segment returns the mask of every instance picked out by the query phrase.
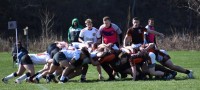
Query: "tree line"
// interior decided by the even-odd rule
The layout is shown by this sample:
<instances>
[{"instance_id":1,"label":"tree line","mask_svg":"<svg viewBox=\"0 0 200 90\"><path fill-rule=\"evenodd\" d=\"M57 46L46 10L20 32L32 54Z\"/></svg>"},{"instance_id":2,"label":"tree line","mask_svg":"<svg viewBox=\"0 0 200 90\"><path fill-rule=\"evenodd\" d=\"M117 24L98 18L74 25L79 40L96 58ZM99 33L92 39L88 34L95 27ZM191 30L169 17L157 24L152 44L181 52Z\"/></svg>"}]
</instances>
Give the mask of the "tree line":
<instances>
[{"instance_id":1,"label":"tree line","mask_svg":"<svg viewBox=\"0 0 200 90\"><path fill-rule=\"evenodd\" d=\"M23 30L27 25L29 28L29 39L36 39L42 37L47 37L53 35L58 36L62 36L62 40L66 40L67 36L67 31L71 24L71 20L74 18L78 18L81 24L84 26L84 21L88 18L92 19L95 27L99 28L102 23L102 18L105 16L110 16L112 21L118 25L122 30L124 34L126 32L127 28L131 26L131 19L134 17L139 17L141 20L141 25L146 26L148 18L155 18L156 28L159 32L168 33L175 31L178 32L186 31L195 32L199 30L200 21L199 15L199 11L200 0L58 0L60 1L52 0L3 0L0 4L0 32L1 38L6 38L14 36L15 32L11 30L8 30L8 21L14 20L17 21L18 26L18 30L20 38L23 38Z\"/></svg>"}]
</instances>

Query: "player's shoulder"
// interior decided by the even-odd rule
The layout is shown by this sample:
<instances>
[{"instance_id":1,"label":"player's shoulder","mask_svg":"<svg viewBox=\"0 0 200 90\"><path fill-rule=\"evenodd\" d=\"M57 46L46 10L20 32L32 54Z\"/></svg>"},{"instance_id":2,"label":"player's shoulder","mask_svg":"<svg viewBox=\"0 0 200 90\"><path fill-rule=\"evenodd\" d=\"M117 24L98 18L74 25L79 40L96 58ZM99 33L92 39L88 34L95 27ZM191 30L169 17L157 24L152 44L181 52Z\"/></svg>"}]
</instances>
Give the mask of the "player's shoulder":
<instances>
[{"instance_id":1,"label":"player's shoulder","mask_svg":"<svg viewBox=\"0 0 200 90\"><path fill-rule=\"evenodd\" d=\"M86 26L85 28L82 29L81 32L84 32L88 30Z\"/></svg>"},{"instance_id":2,"label":"player's shoulder","mask_svg":"<svg viewBox=\"0 0 200 90\"><path fill-rule=\"evenodd\" d=\"M91 28L95 31L97 31L99 30L95 27L93 27Z\"/></svg>"},{"instance_id":3,"label":"player's shoulder","mask_svg":"<svg viewBox=\"0 0 200 90\"><path fill-rule=\"evenodd\" d=\"M127 31L132 31L135 30L131 27L129 27Z\"/></svg>"},{"instance_id":4,"label":"player's shoulder","mask_svg":"<svg viewBox=\"0 0 200 90\"><path fill-rule=\"evenodd\" d=\"M99 30L101 30L106 27L105 26L103 23L99 28Z\"/></svg>"}]
</instances>

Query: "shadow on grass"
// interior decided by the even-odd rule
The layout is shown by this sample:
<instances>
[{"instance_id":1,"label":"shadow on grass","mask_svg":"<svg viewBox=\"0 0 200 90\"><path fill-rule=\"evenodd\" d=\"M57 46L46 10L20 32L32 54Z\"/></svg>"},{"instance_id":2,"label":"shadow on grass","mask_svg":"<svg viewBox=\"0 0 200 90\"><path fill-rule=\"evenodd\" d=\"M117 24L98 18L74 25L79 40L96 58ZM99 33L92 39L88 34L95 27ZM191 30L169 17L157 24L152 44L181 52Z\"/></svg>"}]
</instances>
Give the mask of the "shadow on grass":
<instances>
[{"instance_id":1,"label":"shadow on grass","mask_svg":"<svg viewBox=\"0 0 200 90\"><path fill-rule=\"evenodd\" d=\"M128 81L133 81L132 78L122 78L124 79L120 79L110 80L112 81L108 80L103 80L93 79L87 80L84 82L79 81L81 80L70 80L67 82L65 83L91 83L104 82L115 82ZM138 81L145 81L143 82L148 81L169 81L173 80L177 81L184 80L188 80L188 78L186 77L177 77L174 79L169 80L159 79L154 79L156 78L151 79L139 80L135 80ZM41 82L43 83L39 83L41 84L45 84L45 82ZM53 83L52 81L51 83Z\"/></svg>"}]
</instances>

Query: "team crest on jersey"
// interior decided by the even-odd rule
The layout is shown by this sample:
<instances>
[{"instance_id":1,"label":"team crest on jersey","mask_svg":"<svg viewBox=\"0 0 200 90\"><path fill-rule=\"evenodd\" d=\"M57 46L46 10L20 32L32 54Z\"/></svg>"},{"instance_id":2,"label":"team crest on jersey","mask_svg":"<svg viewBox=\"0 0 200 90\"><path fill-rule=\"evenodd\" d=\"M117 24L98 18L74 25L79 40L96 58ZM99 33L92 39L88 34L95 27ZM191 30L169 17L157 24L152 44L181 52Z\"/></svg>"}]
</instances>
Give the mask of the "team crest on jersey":
<instances>
[{"instance_id":1,"label":"team crest on jersey","mask_svg":"<svg viewBox=\"0 0 200 90\"><path fill-rule=\"evenodd\" d=\"M96 33L93 33L93 36L96 36Z\"/></svg>"}]
</instances>

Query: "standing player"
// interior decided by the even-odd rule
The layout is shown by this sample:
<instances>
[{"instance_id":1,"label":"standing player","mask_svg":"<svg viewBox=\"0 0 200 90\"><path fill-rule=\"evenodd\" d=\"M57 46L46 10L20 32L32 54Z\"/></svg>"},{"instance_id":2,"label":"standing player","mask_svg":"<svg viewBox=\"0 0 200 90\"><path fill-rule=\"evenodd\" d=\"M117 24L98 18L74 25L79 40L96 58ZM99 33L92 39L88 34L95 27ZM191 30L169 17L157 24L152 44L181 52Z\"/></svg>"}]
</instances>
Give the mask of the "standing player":
<instances>
[{"instance_id":1,"label":"standing player","mask_svg":"<svg viewBox=\"0 0 200 90\"><path fill-rule=\"evenodd\" d=\"M136 46L138 46L140 44L144 44L146 39L145 36L144 32L145 33L147 32L155 35L159 35L163 37L165 36L163 34L152 30L148 30L145 28L141 26L140 27L140 22L138 18L136 17L134 18L133 18L132 22L133 26L127 30L127 31L124 41L124 46L127 46L128 44L131 45L129 44Z\"/></svg>"},{"instance_id":2,"label":"standing player","mask_svg":"<svg viewBox=\"0 0 200 90\"><path fill-rule=\"evenodd\" d=\"M79 35L82 28L83 28L79 23L78 19L76 18L75 17L72 21L72 26L69 28L68 33L68 43L74 42L78 42Z\"/></svg>"},{"instance_id":3,"label":"standing player","mask_svg":"<svg viewBox=\"0 0 200 90\"><path fill-rule=\"evenodd\" d=\"M133 18L132 22L133 26L127 30L127 31L124 41L124 46L126 46L128 44L132 46L132 48L137 49L141 47L141 45L144 46L141 44L145 44L145 40L146 40L144 33L147 32L162 36L165 36L161 33L159 33L155 31L150 31L145 28L140 26L140 22L138 18L136 17L134 18ZM149 71L151 75L156 76L164 76L165 73L160 71L155 71L155 64L156 60L155 55L153 52L149 52L148 55L150 57L151 61L151 65L149 67ZM143 49L142 52L147 52L147 49Z\"/></svg>"},{"instance_id":4,"label":"standing player","mask_svg":"<svg viewBox=\"0 0 200 90\"><path fill-rule=\"evenodd\" d=\"M115 44L119 47L120 43L120 36L122 33L121 29L115 24L113 22L112 24L110 18L107 16L106 15L103 19L103 25L100 26L99 31L102 37L102 43L106 44L110 43Z\"/></svg>"},{"instance_id":5,"label":"standing player","mask_svg":"<svg viewBox=\"0 0 200 90\"><path fill-rule=\"evenodd\" d=\"M11 74L3 78L2 81L5 83L7 83L9 79L13 78L13 77L21 76L21 77L19 77L17 80L16 78L16 82L20 81L18 80L22 78L22 76L21 75L25 72L25 70L29 71L26 73L26 76L29 76L34 75L35 71L34 73L34 66L30 64L33 64L32 61L31 61L29 56L28 55L28 51L22 46L21 42L18 42L17 46L18 45L18 55L15 55L18 57L19 61L19 66L18 71ZM16 54L17 50L16 50L14 50Z\"/></svg>"},{"instance_id":6,"label":"standing player","mask_svg":"<svg viewBox=\"0 0 200 90\"><path fill-rule=\"evenodd\" d=\"M85 43L86 42L90 42L95 43L99 42L100 44L99 38L100 40L100 34L98 32L98 28L97 30L94 26L93 28L92 20L90 19L86 19L85 23L86 25L86 27L85 28L81 30L79 37L79 42Z\"/></svg>"},{"instance_id":7,"label":"standing player","mask_svg":"<svg viewBox=\"0 0 200 90\"><path fill-rule=\"evenodd\" d=\"M151 17L148 21L148 24L145 28L150 31L150 30L155 31L154 23L154 19L152 18ZM148 43L155 43L156 45L156 36L154 34L148 33L147 38Z\"/></svg>"},{"instance_id":8,"label":"standing player","mask_svg":"<svg viewBox=\"0 0 200 90\"><path fill-rule=\"evenodd\" d=\"M93 28L92 20L90 19L86 19L85 21L86 27L85 28L81 30L79 37L79 42L85 43L89 42L94 43L100 43L100 35L98 31L98 28L97 30L94 26ZM86 80L86 74L88 69L88 65L87 64L83 66L82 71L81 82L85 82Z\"/></svg>"}]
</instances>

